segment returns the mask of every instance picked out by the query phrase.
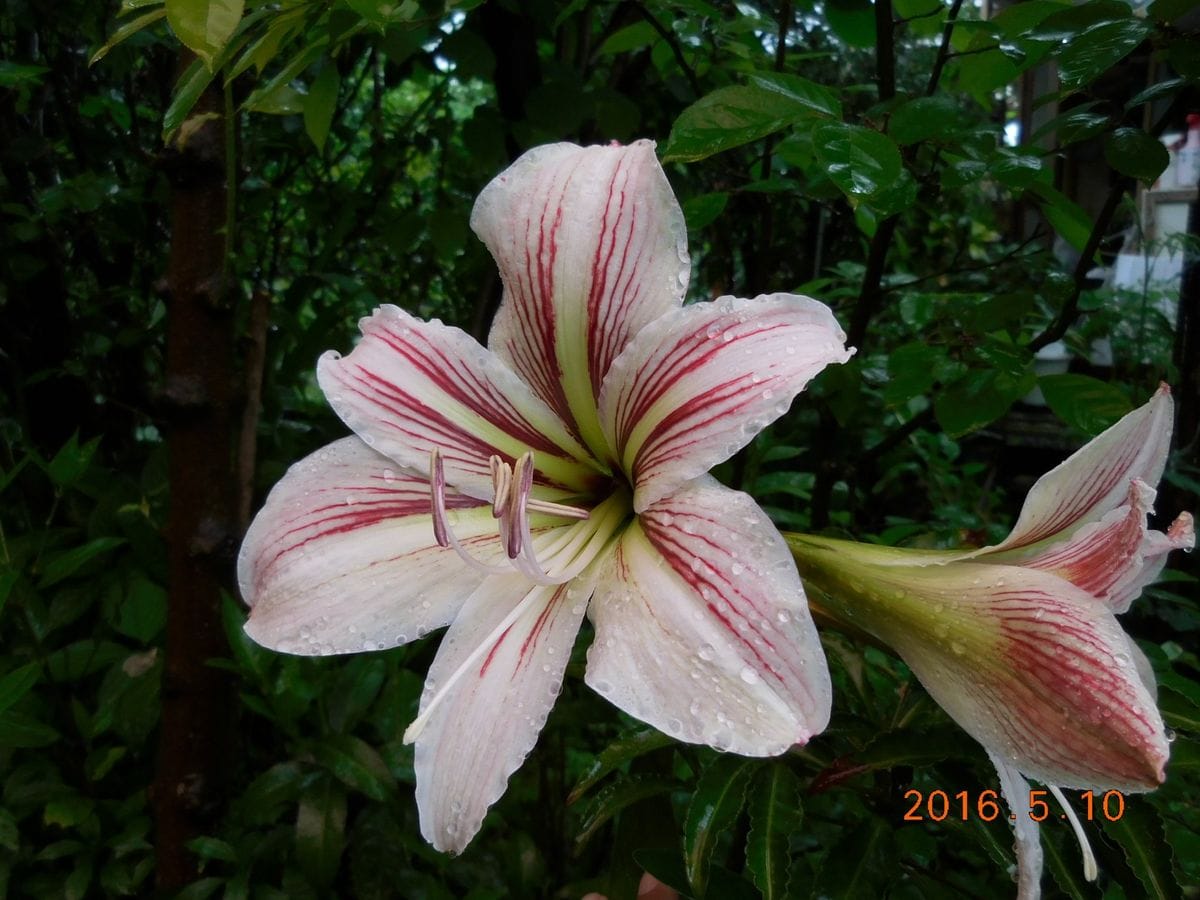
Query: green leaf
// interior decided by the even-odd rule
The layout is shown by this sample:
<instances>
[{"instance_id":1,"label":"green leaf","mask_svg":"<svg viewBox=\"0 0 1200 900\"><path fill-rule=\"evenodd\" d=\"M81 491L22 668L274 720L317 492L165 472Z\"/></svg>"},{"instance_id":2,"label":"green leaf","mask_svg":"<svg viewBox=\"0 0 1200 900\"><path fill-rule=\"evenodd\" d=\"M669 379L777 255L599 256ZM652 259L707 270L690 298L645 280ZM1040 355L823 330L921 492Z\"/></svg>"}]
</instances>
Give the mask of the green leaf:
<instances>
[{"instance_id":1,"label":"green leaf","mask_svg":"<svg viewBox=\"0 0 1200 900\"><path fill-rule=\"evenodd\" d=\"M1075 249L1082 252L1090 236L1093 225L1091 218L1076 204L1064 195L1047 184L1040 182L1031 183L1029 190L1037 196L1041 202L1041 210L1053 228Z\"/></svg>"},{"instance_id":2,"label":"green leaf","mask_svg":"<svg viewBox=\"0 0 1200 900\"><path fill-rule=\"evenodd\" d=\"M870 0L831 0L825 4L825 15L831 29L843 42L853 47L870 48L874 46L876 35L876 29L873 8Z\"/></svg>"},{"instance_id":3,"label":"green leaf","mask_svg":"<svg viewBox=\"0 0 1200 900\"><path fill-rule=\"evenodd\" d=\"M1079 854L1073 838L1068 834L1047 834L1052 829L1043 829L1041 839L1048 866L1055 880L1064 893L1073 900L1090 900L1094 895L1094 890L1090 889L1084 879L1079 864Z\"/></svg>"},{"instance_id":4,"label":"green leaf","mask_svg":"<svg viewBox=\"0 0 1200 900\"><path fill-rule=\"evenodd\" d=\"M952 98L942 95L921 97L908 101L894 110L888 124L888 134L897 144L906 145L932 139L946 140L954 137L970 126L962 109Z\"/></svg>"},{"instance_id":5,"label":"green leaf","mask_svg":"<svg viewBox=\"0 0 1200 900\"><path fill-rule=\"evenodd\" d=\"M688 880L699 897L703 897L706 891L711 855L720 834L733 825L742 809L747 785L759 762L735 756L720 755L701 775L687 811L684 829L684 856Z\"/></svg>"},{"instance_id":6,"label":"green leaf","mask_svg":"<svg viewBox=\"0 0 1200 900\"><path fill-rule=\"evenodd\" d=\"M598 56L614 55L633 51L656 43L661 37L647 21L639 21L618 30L608 37L596 52Z\"/></svg>"},{"instance_id":7,"label":"green leaf","mask_svg":"<svg viewBox=\"0 0 1200 900\"><path fill-rule=\"evenodd\" d=\"M1011 405L1030 390L1037 382L1031 371L1018 380L994 370L971 370L961 379L948 386L937 396L934 406L936 419L941 427L952 437L958 437L991 423L1005 414Z\"/></svg>"},{"instance_id":8,"label":"green leaf","mask_svg":"<svg viewBox=\"0 0 1200 900\"><path fill-rule=\"evenodd\" d=\"M93 65L102 59L116 46L131 36L143 30L158 21L166 17L167 13L165 8L146 13L124 23L113 32L108 39L89 59L89 65Z\"/></svg>"},{"instance_id":9,"label":"green leaf","mask_svg":"<svg viewBox=\"0 0 1200 900\"><path fill-rule=\"evenodd\" d=\"M651 727L614 741L598 754L591 764L588 770L572 789L567 799L568 804L576 802L603 778L624 764L655 750L672 745L673 739Z\"/></svg>"},{"instance_id":10,"label":"green leaf","mask_svg":"<svg viewBox=\"0 0 1200 900\"><path fill-rule=\"evenodd\" d=\"M0 808L0 847L15 852L19 849L20 842L18 822L7 809Z\"/></svg>"},{"instance_id":11,"label":"green leaf","mask_svg":"<svg viewBox=\"0 0 1200 900\"><path fill-rule=\"evenodd\" d=\"M1149 184L1156 180L1166 168L1170 160L1169 154L1162 142L1140 129L1122 126L1106 138L1104 150L1106 161L1115 169L1125 175L1136 178Z\"/></svg>"},{"instance_id":12,"label":"green leaf","mask_svg":"<svg viewBox=\"0 0 1200 900\"><path fill-rule=\"evenodd\" d=\"M81 446L78 442L78 434L73 434L48 464L47 471L55 484L61 487L67 487L75 483L86 471L99 444L99 438L94 438Z\"/></svg>"},{"instance_id":13,"label":"green leaf","mask_svg":"<svg viewBox=\"0 0 1200 900\"><path fill-rule=\"evenodd\" d=\"M177 81L172 95L172 99L165 114L162 129L164 140L175 133L187 118L195 104L214 78L214 74L198 59L187 68Z\"/></svg>"},{"instance_id":14,"label":"green leaf","mask_svg":"<svg viewBox=\"0 0 1200 900\"><path fill-rule=\"evenodd\" d=\"M307 878L320 890L328 888L335 880L345 842L346 798L344 789L333 780L326 777L317 780L300 798L296 822L296 857Z\"/></svg>"},{"instance_id":15,"label":"green leaf","mask_svg":"<svg viewBox=\"0 0 1200 900\"><path fill-rule=\"evenodd\" d=\"M238 860L237 852L228 842L215 838L203 836L186 842L186 847L194 854L205 860L220 860L236 864Z\"/></svg>"},{"instance_id":16,"label":"green leaf","mask_svg":"<svg viewBox=\"0 0 1200 900\"><path fill-rule=\"evenodd\" d=\"M124 538L114 537L102 537L54 556L44 567L39 584L39 588L46 588L67 579L87 563L97 557L125 543Z\"/></svg>"},{"instance_id":17,"label":"green leaf","mask_svg":"<svg viewBox=\"0 0 1200 900\"><path fill-rule=\"evenodd\" d=\"M1120 846L1130 867L1144 888L1144 897L1174 900L1183 896L1173 872L1171 849L1165 838L1162 820L1157 810L1141 797L1126 797L1124 812L1116 821L1109 821L1106 814L1101 813L1103 795L1096 795L1093 802L1097 812L1096 819L1102 822L1106 834Z\"/></svg>"},{"instance_id":18,"label":"green leaf","mask_svg":"<svg viewBox=\"0 0 1200 900\"><path fill-rule=\"evenodd\" d=\"M809 103L788 96L777 89L752 84L729 86L717 89L686 108L675 121L667 145L662 152L663 161L693 162L750 142L781 130L798 121L812 117L815 113Z\"/></svg>"},{"instance_id":19,"label":"green leaf","mask_svg":"<svg viewBox=\"0 0 1200 900\"><path fill-rule=\"evenodd\" d=\"M1150 33L1150 25L1139 19L1127 19L1122 21L1107 21L1090 27L1081 34L1073 34L1058 56L1058 67L1060 83L1066 88L1071 89L1081 87L1089 83L1121 60L1140 44Z\"/></svg>"},{"instance_id":20,"label":"green leaf","mask_svg":"<svg viewBox=\"0 0 1200 900\"><path fill-rule=\"evenodd\" d=\"M172 29L181 42L190 49L212 70L214 60L234 33L241 19L244 8L244 0L166 0L165 7L166 16Z\"/></svg>"},{"instance_id":21,"label":"green leaf","mask_svg":"<svg viewBox=\"0 0 1200 900\"><path fill-rule=\"evenodd\" d=\"M657 775L632 773L623 776L601 789L589 803L581 822L580 829L574 840L577 852L610 819L629 806L647 798L669 793L679 787L674 780Z\"/></svg>"},{"instance_id":22,"label":"green leaf","mask_svg":"<svg viewBox=\"0 0 1200 900\"><path fill-rule=\"evenodd\" d=\"M147 645L165 626L167 614L167 593L162 587L138 575L130 582L127 594L120 606L119 615L116 627L118 631Z\"/></svg>"},{"instance_id":23,"label":"green leaf","mask_svg":"<svg viewBox=\"0 0 1200 900\"><path fill-rule=\"evenodd\" d=\"M1060 148L1092 138L1106 130L1111 125L1111 118L1107 113L1093 112L1094 108L1100 105L1100 101L1088 101L1052 118L1037 129L1030 137L1030 143L1038 143L1044 136L1055 134L1057 144Z\"/></svg>"},{"instance_id":24,"label":"green leaf","mask_svg":"<svg viewBox=\"0 0 1200 900\"><path fill-rule=\"evenodd\" d=\"M33 748L45 746L55 743L60 737L59 733L39 720L12 710L0 713L0 747L23 748Z\"/></svg>"},{"instance_id":25,"label":"green leaf","mask_svg":"<svg viewBox=\"0 0 1200 900\"><path fill-rule=\"evenodd\" d=\"M864 127L838 123L819 126L814 133L814 143L819 161L830 178L846 195L853 205L872 197L892 187L900 178L903 166L899 151L892 140L876 131Z\"/></svg>"},{"instance_id":26,"label":"green leaf","mask_svg":"<svg viewBox=\"0 0 1200 900\"><path fill-rule=\"evenodd\" d=\"M844 837L827 855L821 868L819 896L833 900L857 900L868 897L881 897L885 895L885 887L895 876L896 867L893 831L894 825L879 817L873 816Z\"/></svg>"},{"instance_id":27,"label":"green leaf","mask_svg":"<svg viewBox=\"0 0 1200 900\"><path fill-rule=\"evenodd\" d=\"M1061 419L1089 436L1097 435L1131 410L1132 406L1126 394L1116 386L1085 375L1067 373L1041 376L1037 382L1051 410Z\"/></svg>"},{"instance_id":28,"label":"green leaf","mask_svg":"<svg viewBox=\"0 0 1200 900\"><path fill-rule=\"evenodd\" d=\"M788 896L788 880L790 860L789 839L791 834L800 830L802 819L799 780L785 764L777 762L763 769L755 779L748 798L750 829L747 837L746 856L747 867L764 900L782 900Z\"/></svg>"},{"instance_id":29,"label":"green leaf","mask_svg":"<svg viewBox=\"0 0 1200 900\"><path fill-rule=\"evenodd\" d=\"M925 394L933 387L937 376L936 362L945 356L944 349L921 342L914 342L900 346L890 354L887 365L889 377L883 395L885 402L892 406L903 405L913 398Z\"/></svg>"},{"instance_id":30,"label":"green leaf","mask_svg":"<svg viewBox=\"0 0 1200 900\"><path fill-rule=\"evenodd\" d=\"M836 95L826 87L799 76L780 72L757 72L750 75L751 83L766 90L777 93L790 105L805 108L822 117L840 119L842 115L842 106Z\"/></svg>"},{"instance_id":31,"label":"green leaf","mask_svg":"<svg viewBox=\"0 0 1200 900\"><path fill-rule=\"evenodd\" d=\"M18 668L0 678L0 712L7 710L22 698L39 680L41 667L39 663L34 662Z\"/></svg>"},{"instance_id":32,"label":"green leaf","mask_svg":"<svg viewBox=\"0 0 1200 900\"><path fill-rule=\"evenodd\" d=\"M702 229L713 222L725 208L729 195L724 192L714 192L693 197L683 203L682 208L688 229L693 231Z\"/></svg>"},{"instance_id":33,"label":"green leaf","mask_svg":"<svg viewBox=\"0 0 1200 900\"><path fill-rule=\"evenodd\" d=\"M336 67L330 63L325 65L310 87L308 93L303 102L303 116L306 132L320 153L323 149L335 114L340 80Z\"/></svg>"},{"instance_id":34,"label":"green leaf","mask_svg":"<svg viewBox=\"0 0 1200 900\"><path fill-rule=\"evenodd\" d=\"M384 801L394 795L396 787L395 778L378 752L364 741L351 735L335 735L326 736L310 748L314 759L346 785L359 791L373 800Z\"/></svg>"}]
</instances>

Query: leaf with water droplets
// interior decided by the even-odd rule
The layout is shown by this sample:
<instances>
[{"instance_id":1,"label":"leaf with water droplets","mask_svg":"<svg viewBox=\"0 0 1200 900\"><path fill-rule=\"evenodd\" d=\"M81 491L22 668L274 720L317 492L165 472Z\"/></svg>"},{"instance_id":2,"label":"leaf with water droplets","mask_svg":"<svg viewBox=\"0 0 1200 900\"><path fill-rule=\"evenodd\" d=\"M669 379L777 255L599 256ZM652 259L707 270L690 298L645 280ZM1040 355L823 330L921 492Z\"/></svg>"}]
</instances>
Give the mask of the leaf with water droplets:
<instances>
[{"instance_id":1,"label":"leaf with water droplets","mask_svg":"<svg viewBox=\"0 0 1200 900\"><path fill-rule=\"evenodd\" d=\"M740 757L723 755L718 757L701 775L687 812L684 835L685 864L689 881L699 897L703 897L706 889L711 855L718 837L735 823L743 807L747 785L755 770L762 763Z\"/></svg>"},{"instance_id":2,"label":"leaf with water droplets","mask_svg":"<svg viewBox=\"0 0 1200 900\"><path fill-rule=\"evenodd\" d=\"M1096 809L1104 812L1094 817L1102 822L1106 835L1120 845L1127 861L1143 891L1142 896L1149 898L1177 898L1182 896L1172 865L1172 848L1166 839L1162 819L1158 812L1146 799L1139 797L1125 797L1123 813L1114 821L1109 821L1108 816L1116 812L1117 805L1115 800L1105 807L1106 794L1098 794L1093 798ZM1135 890L1139 885L1125 884L1126 891Z\"/></svg>"}]
</instances>

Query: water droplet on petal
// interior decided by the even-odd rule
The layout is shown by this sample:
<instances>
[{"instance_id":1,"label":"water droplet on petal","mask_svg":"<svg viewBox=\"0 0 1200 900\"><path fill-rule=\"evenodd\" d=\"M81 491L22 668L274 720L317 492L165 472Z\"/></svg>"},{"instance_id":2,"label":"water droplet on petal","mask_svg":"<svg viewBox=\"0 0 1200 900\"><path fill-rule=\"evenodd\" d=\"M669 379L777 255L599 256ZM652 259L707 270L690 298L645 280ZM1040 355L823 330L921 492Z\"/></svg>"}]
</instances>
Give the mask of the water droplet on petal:
<instances>
[{"instance_id":1,"label":"water droplet on petal","mask_svg":"<svg viewBox=\"0 0 1200 900\"><path fill-rule=\"evenodd\" d=\"M749 666L747 666L742 668L740 675L741 679L746 683L751 685L756 684L759 680L759 676L756 670Z\"/></svg>"}]
</instances>

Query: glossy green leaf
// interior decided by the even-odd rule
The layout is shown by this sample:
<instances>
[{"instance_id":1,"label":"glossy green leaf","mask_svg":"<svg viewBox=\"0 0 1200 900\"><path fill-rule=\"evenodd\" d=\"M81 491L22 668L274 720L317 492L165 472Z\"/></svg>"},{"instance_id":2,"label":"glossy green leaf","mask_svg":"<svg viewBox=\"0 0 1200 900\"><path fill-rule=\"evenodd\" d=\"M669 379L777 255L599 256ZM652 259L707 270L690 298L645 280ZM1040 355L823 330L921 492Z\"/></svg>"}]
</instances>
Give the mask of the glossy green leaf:
<instances>
[{"instance_id":1,"label":"glossy green leaf","mask_svg":"<svg viewBox=\"0 0 1200 900\"><path fill-rule=\"evenodd\" d=\"M89 58L89 65L93 65L102 59L116 46L128 38L152 25L167 16L166 8L161 8L141 15L120 25L109 37L107 41Z\"/></svg>"},{"instance_id":2,"label":"glossy green leaf","mask_svg":"<svg viewBox=\"0 0 1200 900\"><path fill-rule=\"evenodd\" d=\"M810 104L787 96L778 90L765 88L759 85L735 85L717 89L686 108L675 121L668 142L662 153L663 161L692 162L746 144L781 130L798 121L812 117L814 112Z\"/></svg>"},{"instance_id":3,"label":"glossy green leaf","mask_svg":"<svg viewBox=\"0 0 1200 900\"><path fill-rule=\"evenodd\" d=\"M319 778L301 797L296 818L296 858L309 880L319 889L329 888L336 876L345 842L346 800L345 790L332 778Z\"/></svg>"},{"instance_id":4,"label":"glossy green leaf","mask_svg":"<svg viewBox=\"0 0 1200 900\"><path fill-rule=\"evenodd\" d=\"M971 124L959 104L945 94L927 97L921 97L905 102L894 110L888 124L888 136L901 146L931 139L944 141L952 138Z\"/></svg>"},{"instance_id":5,"label":"glossy green leaf","mask_svg":"<svg viewBox=\"0 0 1200 900\"><path fill-rule=\"evenodd\" d=\"M1079 857L1078 846L1073 836L1064 829L1047 829L1042 830L1041 839L1047 866L1060 889L1073 900L1091 900L1095 892L1084 879Z\"/></svg>"},{"instance_id":6,"label":"glossy green leaf","mask_svg":"<svg viewBox=\"0 0 1200 900\"><path fill-rule=\"evenodd\" d=\"M1103 794L1094 797L1095 819L1101 822L1106 834L1120 846L1129 865L1145 892L1142 896L1156 900L1176 900L1183 896L1173 871L1171 846L1166 841L1161 815L1143 797L1125 796L1124 811L1115 821L1110 821L1105 813L1101 813Z\"/></svg>"},{"instance_id":7,"label":"glossy green leaf","mask_svg":"<svg viewBox=\"0 0 1200 900\"><path fill-rule=\"evenodd\" d=\"M174 134L188 117L200 97L212 81L215 75L198 59L185 70L176 83L172 95L171 102L164 116L162 132L165 139Z\"/></svg>"},{"instance_id":8,"label":"glossy green leaf","mask_svg":"<svg viewBox=\"0 0 1200 900\"><path fill-rule=\"evenodd\" d=\"M791 107L805 108L822 117L840 119L842 115L842 106L835 93L827 87L799 76L783 72L764 72L751 73L750 80L752 84L777 94Z\"/></svg>"},{"instance_id":9,"label":"glossy green leaf","mask_svg":"<svg viewBox=\"0 0 1200 900\"><path fill-rule=\"evenodd\" d=\"M1058 56L1058 66L1060 82L1065 88L1077 88L1088 84L1126 56L1146 38L1150 31L1148 24L1139 19L1128 19L1123 21L1113 21L1103 22L1088 29L1081 34L1073 35Z\"/></svg>"},{"instance_id":10,"label":"glossy green leaf","mask_svg":"<svg viewBox=\"0 0 1200 900\"><path fill-rule=\"evenodd\" d=\"M597 755L586 772L572 789L567 799L568 804L576 802L601 780L624 764L655 750L671 745L674 741L662 732L651 728L646 728L611 743Z\"/></svg>"},{"instance_id":11,"label":"glossy green leaf","mask_svg":"<svg viewBox=\"0 0 1200 900\"><path fill-rule=\"evenodd\" d=\"M687 811L684 828L684 856L688 880L699 898L705 895L712 851L719 836L733 825L742 809L747 786L759 762L735 756L721 755L701 775Z\"/></svg>"},{"instance_id":12,"label":"glossy green leaf","mask_svg":"<svg viewBox=\"0 0 1200 900\"><path fill-rule=\"evenodd\" d=\"M782 900L787 897L790 864L789 837L800 830L803 816L800 795L800 784L798 778L785 764L777 762L759 772L750 789L747 802L750 825L746 848L746 865L764 900Z\"/></svg>"},{"instance_id":13,"label":"glossy green leaf","mask_svg":"<svg viewBox=\"0 0 1200 900\"><path fill-rule=\"evenodd\" d=\"M1132 406L1128 397L1120 388L1086 375L1067 373L1041 376L1037 382L1051 410L1064 421L1091 437L1098 434L1131 410Z\"/></svg>"},{"instance_id":14,"label":"glossy green leaf","mask_svg":"<svg viewBox=\"0 0 1200 900\"><path fill-rule=\"evenodd\" d=\"M1170 156L1162 142L1140 129L1127 127L1116 129L1106 140L1104 150L1106 160L1112 168L1123 174L1136 178L1148 184L1152 183L1163 173L1170 161Z\"/></svg>"},{"instance_id":15,"label":"glossy green leaf","mask_svg":"<svg viewBox=\"0 0 1200 900\"><path fill-rule=\"evenodd\" d=\"M330 63L325 66L310 86L308 93L303 102L303 116L306 132L320 153L323 149L335 114L340 81L336 67Z\"/></svg>"},{"instance_id":16,"label":"glossy green leaf","mask_svg":"<svg viewBox=\"0 0 1200 900\"><path fill-rule=\"evenodd\" d=\"M692 231L699 230L712 223L724 209L730 196L724 192L714 192L697 196L683 202L682 207L688 229Z\"/></svg>"},{"instance_id":17,"label":"glossy green leaf","mask_svg":"<svg viewBox=\"0 0 1200 900\"><path fill-rule=\"evenodd\" d=\"M244 8L244 0L166 0L165 7L166 17L173 31L182 43L194 52L211 70L215 58L233 35L241 19Z\"/></svg>"},{"instance_id":18,"label":"glossy green leaf","mask_svg":"<svg viewBox=\"0 0 1200 900\"><path fill-rule=\"evenodd\" d=\"M669 793L679 787L674 780L659 775L631 773L623 775L611 783L605 785L589 802L582 818L579 831L575 837L575 846L577 850L583 847L600 828L627 807L645 799Z\"/></svg>"},{"instance_id":19,"label":"glossy green leaf","mask_svg":"<svg viewBox=\"0 0 1200 900\"><path fill-rule=\"evenodd\" d=\"M818 159L826 173L853 204L871 198L892 187L899 181L904 166L895 143L886 136L865 127L839 123L819 126L814 133L814 142Z\"/></svg>"}]
</instances>

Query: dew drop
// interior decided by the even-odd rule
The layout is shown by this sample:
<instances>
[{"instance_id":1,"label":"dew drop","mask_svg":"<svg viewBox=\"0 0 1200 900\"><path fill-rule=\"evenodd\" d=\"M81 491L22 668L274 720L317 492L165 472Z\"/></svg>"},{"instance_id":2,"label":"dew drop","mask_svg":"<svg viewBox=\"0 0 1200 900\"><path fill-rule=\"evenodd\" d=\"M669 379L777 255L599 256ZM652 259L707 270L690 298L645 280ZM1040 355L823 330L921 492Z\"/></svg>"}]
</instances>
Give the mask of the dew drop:
<instances>
[{"instance_id":1,"label":"dew drop","mask_svg":"<svg viewBox=\"0 0 1200 900\"><path fill-rule=\"evenodd\" d=\"M789 623L791 620L791 616L789 612L785 610L780 610L777 614L777 619L780 623L785 624Z\"/></svg>"},{"instance_id":2,"label":"dew drop","mask_svg":"<svg viewBox=\"0 0 1200 900\"><path fill-rule=\"evenodd\" d=\"M752 685L756 684L759 680L759 674L751 667L747 666L741 669L740 676L743 682Z\"/></svg>"},{"instance_id":3,"label":"dew drop","mask_svg":"<svg viewBox=\"0 0 1200 900\"><path fill-rule=\"evenodd\" d=\"M704 660L709 661L715 658L716 652L714 646L707 644L703 644L697 652L699 657Z\"/></svg>"}]
</instances>

